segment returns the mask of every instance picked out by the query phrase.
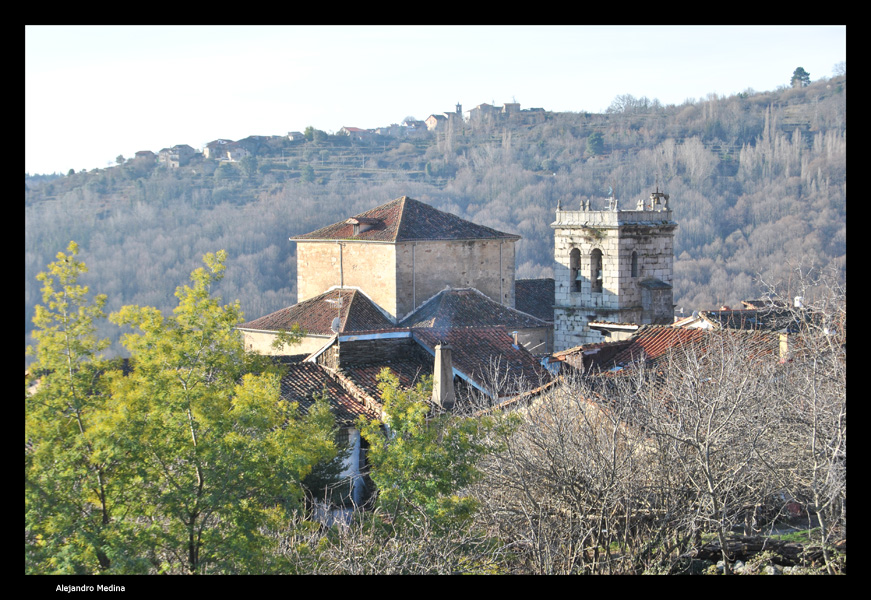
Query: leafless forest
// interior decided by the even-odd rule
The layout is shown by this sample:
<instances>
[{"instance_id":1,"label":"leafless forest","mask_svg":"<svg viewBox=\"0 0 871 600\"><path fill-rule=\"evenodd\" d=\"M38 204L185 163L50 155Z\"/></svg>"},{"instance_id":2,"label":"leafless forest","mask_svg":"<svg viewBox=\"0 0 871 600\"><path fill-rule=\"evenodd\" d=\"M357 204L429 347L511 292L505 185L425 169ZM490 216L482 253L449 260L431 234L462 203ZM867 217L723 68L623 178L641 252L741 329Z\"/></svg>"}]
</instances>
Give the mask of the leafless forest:
<instances>
[{"instance_id":1,"label":"leafless forest","mask_svg":"<svg viewBox=\"0 0 871 600\"><path fill-rule=\"evenodd\" d=\"M386 138L368 144L314 130L310 141L290 142L284 137L254 142L252 157L235 164L196 159L190 165L169 171L143 160L120 157L116 166L95 171L25 177L25 344L39 291L34 275L73 239L79 243L90 270L86 283L109 298L109 311L130 303L170 309L173 291L206 252L227 249L230 264L220 292L225 299L239 299L246 316L253 318L296 302L295 248L288 238L356 214L403 194L475 222L522 235L517 254L517 277L552 276L553 215L558 201L566 208L589 198L593 207L603 206L611 188L624 208L658 187L671 195L676 221L675 303L686 312L732 304L759 295L759 279L788 283L791 267L802 266L832 267L846 279L846 77L842 76L800 87L716 97L665 106L646 98L618 96L605 114L545 113L540 122L496 122L404 139ZM116 331L102 332L115 340Z\"/></svg>"}]
</instances>

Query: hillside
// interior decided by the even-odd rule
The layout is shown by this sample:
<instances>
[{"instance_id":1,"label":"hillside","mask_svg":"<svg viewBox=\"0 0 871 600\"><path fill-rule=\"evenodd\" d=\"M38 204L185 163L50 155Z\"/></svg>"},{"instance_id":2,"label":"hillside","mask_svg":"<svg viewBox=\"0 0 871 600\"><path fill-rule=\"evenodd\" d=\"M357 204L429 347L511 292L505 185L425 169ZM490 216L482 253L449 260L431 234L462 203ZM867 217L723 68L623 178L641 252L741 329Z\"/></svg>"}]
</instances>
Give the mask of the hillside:
<instances>
[{"instance_id":1,"label":"hillside","mask_svg":"<svg viewBox=\"0 0 871 600\"><path fill-rule=\"evenodd\" d=\"M719 97L674 106L628 96L619 96L605 114L543 112L535 119L496 119L406 138L384 135L365 140L310 130L307 140L291 141L284 137L244 139L249 156L231 164L196 156L186 166L170 170L147 158L124 159L118 166L62 176L25 176L25 337L28 344L34 305L41 301L36 275L71 239L78 242L90 271L86 284L109 297L108 312L127 304L152 305L168 311L174 304L173 292L206 252L227 249L229 256L227 273L219 292L227 302L238 298L246 315L252 319L296 302L295 246L287 240L405 194L480 224L523 236L517 247L517 278L552 276L553 233L550 227L558 200L567 208L590 198L593 207L602 207L611 188L625 208L657 187L669 193L679 229L676 236L675 303L686 311L740 302L758 294L757 277L770 282L787 278L790 265L832 266L846 278L846 77L839 77L805 87ZM106 325L105 335L117 338L116 328Z\"/></svg>"}]
</instances>

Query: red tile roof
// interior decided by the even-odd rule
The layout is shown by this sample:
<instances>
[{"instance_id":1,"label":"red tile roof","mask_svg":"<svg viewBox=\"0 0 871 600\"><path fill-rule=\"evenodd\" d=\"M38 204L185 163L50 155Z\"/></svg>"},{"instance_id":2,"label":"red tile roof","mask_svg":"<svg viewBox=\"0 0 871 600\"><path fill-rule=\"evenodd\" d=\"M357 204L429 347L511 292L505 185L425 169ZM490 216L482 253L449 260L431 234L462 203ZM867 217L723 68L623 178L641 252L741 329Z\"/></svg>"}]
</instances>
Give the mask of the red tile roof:
<instances>
[{"instance_id":1,"label":"red tile roof","mask_svg":"<svg viewBox=\"0 0 871 600\"><path fill-rule=\"evenodd\" d=\"M737 330L728 330L716 331L657 325L644 325L628 340L598 344L584 345L559 353L556 357L578 366L577 357L582 357L584 367L605 370L618 366L626 366L642 361L649 364L666 359L671 351L682 348L704 353L714 344L741 344L735 346L746 353L761 354L775 353L779 351L779 340L777 334L772 332ZM590 353L596 348L600 352Z\"/></svg>"},{"instance_id":2,"label":"red tile roof","mask_svg":"<svg viewBox=\"0 0 871 600\"><path fill-rule=\"evenodd\" d=\"M626 347L615 355L611 362L618 365L622 365L641 360L655 360L673 348L686 343L702 339L706 330L678 328L667 326L653 326L647 325L640 328L626 343Z\"/></svg>"},{"instance_id":3,"label":"red tile roof","mask_svg":"<svg viewBox=\"0 0 871 600\"><path fill-rule=\"evenodd\" d=\"M380 392L378 388L378 375L384 368L388 368L398 376L400 388L409 389L413 387L425 376L433 375L434 362L432 357L428 355L424 349L415 345L411 351L404 355L401 359L384 361L343 365L341 373L362 391L374 400L380 402Z\"/></svg>"},{"instance_id":4,"label":"red tile roof","mask_svg":"<svg viewBox=\"0 0 871 600\"><path fill-rule=\"evenodd\" d=\"M302 302L240 325L241 329L250 329L262 331L289 331L295 324L299 324L308 335L333 335L332 325L335 318L340 318L338 333L356 331L389 329L395 326L376 306L371 300L358 290L345 288L330 290L320 295Z\"/></svg>"},{"instance_id":5,"label":"red tile roof","mask_svg":"<svg viewBox=\"0 0 871 600\"><path fill-rule=\"evenodd\" d=\"M384 242L396 242L434 240L507 239L518 240L520 236L501 232L487 227L475 224L449 213L438 210L422 202L404 196L353 217L353 219L370 224L370 228L355 234L354 225L349 219L327 226L310 233L291 237L293 241L346 240Z\"/></svg>"},{"instance_id":6,"label":"red tile roof","mask_svg":"<svg viewBox=\"0 0 871 600\"><path fill-rule=\"evenodd\" d=\"M462 373L488 392L496 391L500 397L511 395L540 385L549 377L535 357L523 348L514 345L512 336L508 334L504 327L470 327L466 328L436 329L413 329L414 339L433 354L437 344L449 344L452 349L452 360L454 368ZM501 378L503 385L494 380L494 374Z\"/></svg>"},{"instance_id":7,"label":"red tile roof","mask_svg":"<svg viewBox=\"0 0 871 600\"><path fill-rule=\"evenodd\" d=\"M342 361L341 374L372 399L378 400L380 396L377 386L377 376L385 366L398 375L401 387L411 389L424 375L433 375L435 346L441 343L451 345L453 366L461 375L462 385L476 387L490 394L496 388L500 397L510 396L539 386L550 377L530 353L521 347L514 346L513 339L503 327L475 327L471 328L454 328L442 330L423 328L412 330L412 337L416 343L400 357L390 360L369 360L357 358L353 361ZM501 383L494 381L494 367L498 372Z\"/></svg>"},{"instance_id":8,"label":"red tile roof","mask_svg":"<svg viewBox=\"0 0 871 600\"><path fill-rule=\"evenodd\" d=\"M314 363L295 363L286 366L287 372L281 381L281 398L298 403L300 410L303 414L312 407L315 401L314 396L325 391L329 399L330 405L338 423L344 426L352 426L360 415L369 419L380 418L380 414L370 409L348 392L322 367Z\"/></svg>"}]
</instances>

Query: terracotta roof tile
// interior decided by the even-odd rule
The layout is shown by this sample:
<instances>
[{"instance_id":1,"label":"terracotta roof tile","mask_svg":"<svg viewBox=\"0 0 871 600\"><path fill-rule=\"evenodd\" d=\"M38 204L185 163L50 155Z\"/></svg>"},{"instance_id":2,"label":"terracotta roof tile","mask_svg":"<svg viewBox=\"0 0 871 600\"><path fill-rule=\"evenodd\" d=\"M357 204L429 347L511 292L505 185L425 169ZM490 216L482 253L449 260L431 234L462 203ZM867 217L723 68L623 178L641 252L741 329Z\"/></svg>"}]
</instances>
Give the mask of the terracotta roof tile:
<instances>
[{"instance_id":1,"label":"terracotta roof tile","mask_svg":"<svg viewBox=\"0 0 871 600\"><path fill-rule=\"evenodd\" d=\"M398 242L422 240L510 239L521 239L517 235L505 233L467 221L447 212L440 211L422 202L403 196L346 220L322 228L310 233L291 237L295 241L336 240L347 240L385 242ZM368 229L362 228L355 235L355 225L349 221L353 219L367 223Z\"/></svg>"},{"instance_id":2,"label":"terracotta roof tile","mask_svg":"<svg viewBox=\"0 0 871 600\"><path fill-rule=\"evenodd\" d=\"M372 399L380 402L380 395L377 378L382 369L388 368L398 376L400 388L409 389L413 387L425 376L433 375L434 360L423 349L417 346L413 346L411 351L405 354L401 359L360 364L345 364L342 368L342 374L350 380Z\"/></svg>"},{"instance_id":3,"label":"terracotta roof tile","mask_svg":"<svg viewBox=\"0 0 871 600\"><path fill-rule=\"evenodd\" d=\"M380 417L349 393L322 367L314 363L296 363L286 365L287 371L281 382L281 398L299 403L300 412L304 413L314 405L314 395L326 391L331 407L339 424L347 426L353 425L360 415L370 419Z\"/></svg>"},{"instance_id":4,"label":"terracotta roof tile","mask_svg":"<svg viewBox=\"0 0 871 600\"><path fill-rule=\"evenodd\" d=\"M381 312L371 300L357 289L332 289L320 295L302 302L240 325L239 328L266 331L289 331L297 322L308 335L330 335L334 333L331 328L335 318L339 317L339 334L354 331L390 329L394 327L393 323Z\"/></svg>"},{"instance_id":5,"label":"terracotta roof tile","mask_svg":"<svg viewBox=\"0 0 871 600\"><path fill-rule=\"evenodd\" d=\"M743 353L749 359L766 355L779 356L780 348L779 333L768 331L688 329L658 325L644 325L628 340L580 346L555 354L554 358L586 372L607 372L629 367L642 362L651 368L666 362L679 362L694 354L700 356L720 347L732 348Z\"/></svg>"},{"instance_id":6,"label":"terracotta roof tile","mask_svg":"<svg viewBox=\"0 0 871 600\"><path fill-rule=\"evenodd\" d=\"M495 368L506 383L497 390L499 396L514 395L520 388L538 387L548 376L538 361L525 349L514 345L512 336L508 334L504 327L470 327L466 328L436 329L414 329L413 334L415 340L426 348L430 353L434 353L437 344L449 344L452 349L452 359L454 368L463 373L484 389L491 390L496 383L493 379Z\"/></svg>"},{"instance_id":7,"label":"terracotta roof tile","mask_svg":"<svg viewBox=\"0 0 871 600\"><path fill-rule=\"evenodd\" d=\"M641 360L651 363L666 359L669 352L680 348L689 349L703 353L713 344L731 343L736 344L746 352L766 354L779 351L779 341L777 333L766 331L728 330L715 331L700 329L689 329L677 327L656 325L644 325L628 340L616 343L625 345L605 366L626 366Z\"/></svg>"}]
</instances>

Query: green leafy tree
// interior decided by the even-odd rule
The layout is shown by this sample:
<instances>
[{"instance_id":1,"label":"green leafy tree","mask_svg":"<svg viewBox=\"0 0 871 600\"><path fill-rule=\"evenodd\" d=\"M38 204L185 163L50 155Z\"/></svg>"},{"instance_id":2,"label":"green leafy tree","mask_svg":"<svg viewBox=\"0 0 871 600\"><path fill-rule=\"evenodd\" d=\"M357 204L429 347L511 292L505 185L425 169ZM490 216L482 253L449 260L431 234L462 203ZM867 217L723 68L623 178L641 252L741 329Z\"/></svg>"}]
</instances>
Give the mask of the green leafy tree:
<instances>
[{"instance_id":1,"label":"green leafy tree","mask_svg":"<svg viewBox=\"0 0 871 600\"><path fill-rule=\"evenodd\" d=\"M791 79L791 85L794 87L802 87L806 86L810 84L810 74L801 67L797 67L794 72Z\"/></svg>"},{"instance_id":2,"label":"green leafy tree","mask_svg":"<svg viewBox=\"0 0 871 600\"><path fill-rule=\"evenodd\" d=\"M128 306L110 317L116 324L133 326L139 332L124 336L124 343L131 353L135 368L130 375L114 377L114 429L121 432L130 461L136 465L136 499L129 508L137 517L136 545L161 572L214 573L266 572L279 568L273 550L278 537L270 534L285 525L290 514L302 504L301 480L318 464L336 456L334 421L327 403L320 401L302 417L296 406L280 399L278 374L266 370L245 352L236 326L243 320L238 303L222 306L210 289L223 275L226 252L205 255L206 267L192 272L192 285L177 288L178 305L172 317L164 317L157 309Z\"/></svg>"},{"instance_id":3,"label":"green leafy tree","mask_svg":"<svg viewBox=\"0 0 871 600\"><path fill-rule=\"evenodd\" d=\"M243 171L249 179L257 173L258 169L258 160L255 156L247 155L241 159L239 163Z\"/></svg>"},{"instance_id":4,"label":"green leafy tree","mask_svg":"<svg viewBox=\"0 0 871 600\"><path fill-rule=\"evenodd\" d=\"M601 155L604 151L604 140L603 135L599 132L594 132L587 137L586 146L586 151L588 155L595 156Z\"/></svg>"},{"instance_id":5,"label":"green leafy tree","mask_svg":"<svg viewBox=\"0 0 871 600\"><path fill-rule=\"evenodd\" d=\"M328 137L327 133L321 130L315 128L309 125L304 131L304 136L307 141L312 141L318 143L325 141Z\"/></svg>"},{"instance_id":6,"label":"green leafy tree","mask_svg":"<svg viewBox=\"0 0 871 600\"><path fill-rule=\"evenodd\" d=\"M378 376L385 415L383 425L376 421L360 423L362 435L371 445L367 457L372 469L371 476L378 489L380 506L401 520L414 520L421 512L438 523L453 526L466 521L475 512L476 504L472 498L459 496L458 492L478 479L480 475L477 465L482 456L494 449L488 442L488 433L501 423L495 418L463 418L448 414L434 415L427 400L431 393L432 380L428 377L411 389L401 389L397 376L385 368Z\"/></svg>"},{"instance_id":7,"label":"green leafy tree","mask_svg":"<svg viewBox=\"0 0 871 600\"><path fill-rule=\"evenodd\" d=\"M116 457L107 443L106 431L100 427L106 402L100 379L102 369L101 352L109 343L96 337L96 322L104 317L105 296L99 295L89 300L89 288L77 282L87 270L85 263L77 260L78 246L71 241L65 253L61 252L37 278L42 284L42 305L37 305L33 316L35 346L26 350L36 357L25 377L25 526L26 538L25 571L39 573L93 573L108 570L111 564L109 542L116 488L110 474Z\"/></svg>"},{"instance_id":8,"label":"green leafy tree","mask_svg":"<svg viewBox=\"0 0 871 600\"><path fill-rule=\"evenodd\" d=\"M300 171L300 181L307 183L314 181L315 173L313 168L309 165L303 165Z\"/></svg>"}]
</instances>

